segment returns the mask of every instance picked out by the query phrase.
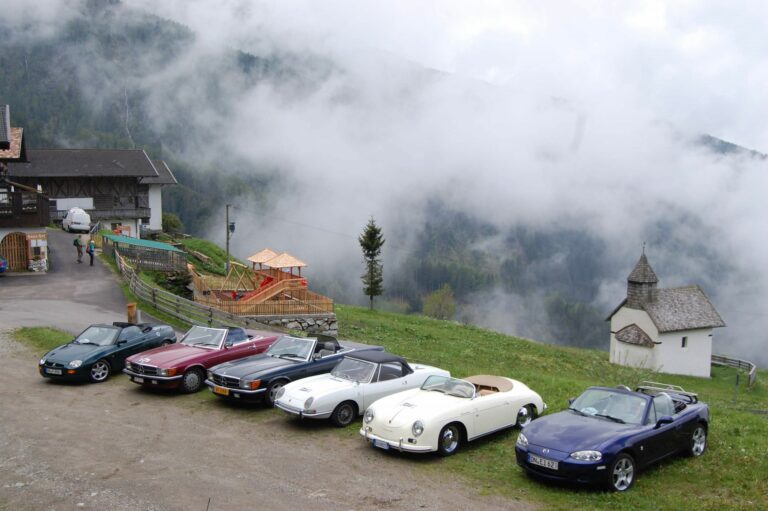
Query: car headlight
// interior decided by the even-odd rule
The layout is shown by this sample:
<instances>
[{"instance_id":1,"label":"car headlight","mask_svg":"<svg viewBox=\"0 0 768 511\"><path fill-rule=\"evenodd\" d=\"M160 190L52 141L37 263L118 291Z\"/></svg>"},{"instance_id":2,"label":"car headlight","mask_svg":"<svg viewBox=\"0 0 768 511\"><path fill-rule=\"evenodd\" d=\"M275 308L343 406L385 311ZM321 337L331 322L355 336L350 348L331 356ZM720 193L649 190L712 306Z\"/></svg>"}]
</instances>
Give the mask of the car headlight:
<instances>
[{"instance_id":1,"label":"car headlight","mask_svg":"<svg viewBox=\"0 0 768 511\"><path fill-rule=\"evenodd\" d=\"M127 361L125 363L125 368L130 370L131 368L132 370L132 366L131 362Z\"/></svg>"},{"instance_id":2,"label":"car headlight","mask_svg":"<svg viewBox=\"0 0 768 511\"><path fill-rule=\"evenodd\" d=\"M521 447L527 447L528 445L528 440L526 436L522 433L520 433L516 441L516 445L520 446Z\"/></svg>"},{"instance_id":3,"label":"car headlight","mask_svg":"<svg viewBox=\"0 0 768 511\"><path fill-rule=\"evenodd\" d=\"M70 368L74 369L79 368L82 364L82 360L73 360L68 364Z\"/></svg>"},{"instance_id":4,"label":"car headlight","mask_svg":"<svg viewBox=\"0 0 768 511\"><path fill-rule=\"evenodd\" d=\"M245 380L241 380L240 383L240 387L244 389L254 390L259 388L262 381L258 380L254 380L250 381Z\"/></svg>"},{"instance_id":5,"label":"car headlight","mask_svg":"<svg viewBox=\"0 0 768 511\"><path fill-rule=\"evenodd\" d=\"M207 371L207 379L211 380L213 379L213 375L212 371Z\"/></svg>"},{"instance_id":6,"label":"car headlight","mask_svg":"<svg viewBox=\"0 0 768 511\"><path fill-rule=\"evenodd\" d=\"M570 457L580 461L599 461L603 458L601 452L593 450L585 450L583 451L578 451L570 454Z\"/></svg>"},{"instance_id":7,"label":"car headlight","mask_svg":"<svg viewBox=\"0 0 768 511\"><path fill-rule=\"evenodd\" d=\"M309 409L312 404L314 400L314 398L313 397L309 397L305 402L304 405L304 409L307 410ZM279 390L282 392L284 391L284 388Z\"/></svg>"},{"instance_id":8,"label":"car headlight","mask_svg":"<svg viewBox=\"0 0 768 511\"><path fill-rule=\"evenodd\" d=\"M275 399L278 399L282 397L285 393L285 388L283 387L281 387L276 394Z\"/></svg>"},{"instance_id":9,"label":"car headlight","mask_svg":"<svg viewBox=\"0 0 768 511\"><path fill-rule=\"evenodd\" d=\"M40 365L44 365L46 361L46 358L41 358L39 362Z\"/></svg>"},{"instance_id":10,"label":"car headlight","mask_svg":"<svg viewBox=\"0 0 768 511\"><path fill-rule=\"evenodd\" d=\"M372 408L368 408L365 413L364 416L364 422L369 423L373 421L375 414L374 410Z\"/></svg>"},{"instance_id":11,"label":"car headlight","mask_svg":"<svg viewBox=\"0 0 768 511\"><path fill-rule=\"evenodd\" d=\"M419 420L418 420L413 423L412 428L412 432L415 437L418 437L423 433L424 429L424 424Z\"/></svg>"}]
</instances>

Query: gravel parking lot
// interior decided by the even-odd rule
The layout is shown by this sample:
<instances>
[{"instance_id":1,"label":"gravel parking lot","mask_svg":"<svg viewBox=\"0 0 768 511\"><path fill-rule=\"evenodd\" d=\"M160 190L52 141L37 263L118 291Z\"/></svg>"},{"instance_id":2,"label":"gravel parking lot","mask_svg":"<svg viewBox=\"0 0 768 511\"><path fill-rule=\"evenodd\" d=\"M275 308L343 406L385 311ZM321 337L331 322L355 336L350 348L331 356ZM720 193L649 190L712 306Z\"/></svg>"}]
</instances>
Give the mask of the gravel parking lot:
<instances>
[{"instance_id":1,"label":"gravel parking lot","mask_svg":"<svg viewBox=\"0 0 768 511\"><path fill-rule=\"evenodd\" d=\"M435 457L424 459L373 450L358 437L342 434L326 424L301 423L264 408L236 408L194 396L145 392L121 374L102 384L56 384L39 377L36 365L40 354L10 340L9 331L17 326L49 324L75 332L91 322L121 320L125 314L114 277L103 267L83 268L62 255L71 243L69 237L53 231L52 241L61 245L51 275L3 278L0 284L0 357L4 364L0 376L0 509L5 510L274 510L460 510L532 509L528 504L493 496L482 496L468 484L457 483L452 475L440 472L441 460Z\"/></svg>"}]
</instances>

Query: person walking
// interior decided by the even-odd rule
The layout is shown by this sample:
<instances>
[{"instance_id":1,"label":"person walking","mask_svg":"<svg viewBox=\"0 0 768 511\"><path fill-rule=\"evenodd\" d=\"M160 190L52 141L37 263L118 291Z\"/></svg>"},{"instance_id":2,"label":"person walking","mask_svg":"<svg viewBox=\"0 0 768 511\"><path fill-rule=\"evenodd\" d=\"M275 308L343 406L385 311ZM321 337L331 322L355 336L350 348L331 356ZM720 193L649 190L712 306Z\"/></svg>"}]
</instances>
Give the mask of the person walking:
<instances>
[{"instance_id":1,"label":"person walking","mask_svg":"<svg viewBox=\"0 0 768 511\"><path fill-rule=\"evenodd\" d=\"M79 234L74 240L73 244L76 248L77 254L77 261L78 263L82 263L83 251L83 245L80 239L80 238Z\"/></svg>"},{"instance_id":2,"label":"person walking","mask_svg":"<svg viewBox=\"0 0 768 511\"><path fill-rule=\"evenodd\" d=\"M91 238L88 243L87 248L87 252L90 258L90 266L93 266L95 250L95 243L93 239Z\"/></svg>"}]
</instances>

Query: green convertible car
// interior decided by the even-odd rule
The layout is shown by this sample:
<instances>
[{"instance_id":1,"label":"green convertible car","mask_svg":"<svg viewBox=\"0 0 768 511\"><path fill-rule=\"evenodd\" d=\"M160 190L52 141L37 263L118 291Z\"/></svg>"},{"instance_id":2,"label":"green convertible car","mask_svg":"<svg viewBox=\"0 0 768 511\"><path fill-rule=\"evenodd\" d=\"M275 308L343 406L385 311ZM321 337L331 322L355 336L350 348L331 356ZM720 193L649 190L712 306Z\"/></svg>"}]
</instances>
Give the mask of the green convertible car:
<instances>
[{"instance_id":1,"label":"green convertible car","mask_svg":"<svg viewBox=\"0 0 768 511\"><path fill-rule=\"evenodd\" d=\"M111 324L99 324L91 325L70 342L54 349L45 354L39 362L39 371L42 377L64 381L89 381L98 383L107 379L110 374L122 370L126 358L131 355L164 345L176 342L176 336L172 327L164 324L136 324L115 322Z\"/></svg>"}]
</instances>

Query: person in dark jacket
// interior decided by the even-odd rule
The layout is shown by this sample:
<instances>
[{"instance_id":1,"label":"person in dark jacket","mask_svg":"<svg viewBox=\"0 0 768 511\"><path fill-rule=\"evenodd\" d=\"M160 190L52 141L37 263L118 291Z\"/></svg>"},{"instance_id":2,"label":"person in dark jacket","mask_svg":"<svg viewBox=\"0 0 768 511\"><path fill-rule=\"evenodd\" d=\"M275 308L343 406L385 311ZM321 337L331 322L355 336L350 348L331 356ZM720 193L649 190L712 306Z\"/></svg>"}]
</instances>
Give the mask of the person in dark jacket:
<instances>
[{"instance_id":1,"label":"person in dark jacket","mask_svg":"<svg viewBox=\"0 0 768 511\"><path fill-rule=\"evenodd\" d=\"M77 254L77 261L78 263L82 263L83 251L83 245L81 239L80 241L80 236L78 236L74 239L73 244L76 248Z\"/></svg>"}]
</instances>

